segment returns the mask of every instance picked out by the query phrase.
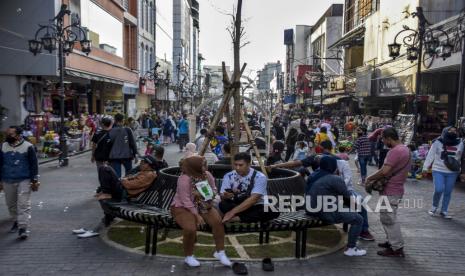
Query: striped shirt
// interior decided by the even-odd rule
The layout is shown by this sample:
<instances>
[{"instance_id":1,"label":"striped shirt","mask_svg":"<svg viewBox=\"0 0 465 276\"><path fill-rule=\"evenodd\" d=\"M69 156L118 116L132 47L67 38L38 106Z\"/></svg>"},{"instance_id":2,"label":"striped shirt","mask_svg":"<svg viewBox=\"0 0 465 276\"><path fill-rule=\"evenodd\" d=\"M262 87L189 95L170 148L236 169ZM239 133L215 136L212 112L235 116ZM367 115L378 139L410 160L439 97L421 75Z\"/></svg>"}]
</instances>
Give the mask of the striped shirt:
<instances>
[{"instance_id":1,"label":"striped shirt","mask_svg":"<svg viewBox=\"0 0 465 276\"><path fill-rule=\"evenodd\" d=\"M362 157L371 156L371 144L366 134L357 139L355 146L355 148L359 157Z\"/></svg>"}]
</instances>

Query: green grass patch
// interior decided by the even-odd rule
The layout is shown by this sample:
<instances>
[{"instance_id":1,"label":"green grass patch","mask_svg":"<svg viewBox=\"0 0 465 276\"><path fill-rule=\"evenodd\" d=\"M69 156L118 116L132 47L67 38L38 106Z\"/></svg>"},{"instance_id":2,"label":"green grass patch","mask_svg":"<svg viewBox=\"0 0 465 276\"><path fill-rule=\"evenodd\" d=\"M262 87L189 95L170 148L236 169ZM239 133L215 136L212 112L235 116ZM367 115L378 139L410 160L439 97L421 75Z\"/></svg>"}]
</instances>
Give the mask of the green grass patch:
<instances>
[{"instance_id":1,"label":"green grass patch","mask_svg":"<svg viewBox=\"0 0 465 276\"><path fill-rule=\"evenodd\" d=\"M140 232L140 228L110 228L108 232L108 237L109 239L118 243L124 246L132 248L143 246L145 243L145 229L143 233Z\"/></svg>"},{"instance_id":2,"label":"green grass patch","mask_svg":"<svg viewBox=\"0 0 465 276\"><path fill-rule=\"evenodd\" d=\"M236 236L236 238L240 244L244 245L251 244L258 244L259 242L259 234L246 234L248 235L244 235ZM279 239L270 236L270 242L278 241ZM265 234L263 238L265 241Z\"/></svg>"},{"instance_id":3,"label":"green grass patch","mask_svg":"<svg viewBox=\"0 0 465 276\"><path fill-rule=\"evenodd\" d=\"M331 230L326 230L317 228L315 229L309 229L307 232L307 239L308 243L327 247L331 247L335 246L340 243L341 238L342 238L340 233L337 229Z\"/></svg>"},{"instance_id":4,"label":"green grass patch","mask_svg":"<svg viewBox=\"0 0 465 276\"><path fill-rule=\"evenodd\" d=\"M130 221L123 220L119 222L113 225L117 226L132 226L145 227L146 225Z\"/></svg>"},{"instance_id":5,"label":"green grass patch","mask_svg":"<svg viewBox=\"0 0 465 276\"><path fill-rule=\"evenodd\" d=\"M158 253L160 254L173 256L177 256L181 257L184 256L182 244L173 242L167 242L158 246ZM215 251L215 246L210 246L196 245L194 249L194 256L201 258L212 258ZM225 249L227 255L231 258L239 258L238 254L232 246L226 246Z\"/></svg>"},{"instance_id":6,"label":"green grass patch","mask_svg":"<svg viewBox=\"0 0 465 276\"><path fill-rule=\"evenodd\" d=\"M264 257L276 258L293 257L295 252L294 247L294 243L288 242L289 243L284 243L277 245L272 245L266 244L258 246L244 246L244 248L248 254L252 258L266 258Z\"/></svg>"},{"instance_id":7,"label":"green grass patch","mask_svg":"<svg viewBox=\"0 0 465 276\"><path fill-rule=\"evenodd\" d=\"M270 236L278 237L283 238L289 238L292 234L292 232L288 231L280 231L278 232L270 232Z\"/></svg>"}]
</instances>

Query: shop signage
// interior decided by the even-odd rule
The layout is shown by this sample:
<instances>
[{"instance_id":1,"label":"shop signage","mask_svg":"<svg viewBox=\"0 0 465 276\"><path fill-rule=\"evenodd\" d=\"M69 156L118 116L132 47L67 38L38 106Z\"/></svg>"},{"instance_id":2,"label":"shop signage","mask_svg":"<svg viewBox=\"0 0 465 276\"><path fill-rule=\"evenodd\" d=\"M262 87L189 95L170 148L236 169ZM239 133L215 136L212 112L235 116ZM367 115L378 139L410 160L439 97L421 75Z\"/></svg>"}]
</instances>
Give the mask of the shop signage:
<instances>
[{"instance_id":1,"label":"shop signage","mask_svg":"<svg viewBox=\"0 0 465 276\"><path fill-rule=\"evenodd\" d=\"M395 77L383 78L378 80L379 90L379 96L391 96L408 94L412 93L412 87L413 89L412 80L412 75L408 75L410 76L399 76Z\"/></svg>"},{"instance_id":2,"label":"shop signage","mask_svg":"<svg viewBox=\"0 0 465 276\"><path fill-rule=\"evenodd\" d=\"M378 113L379 116L382 117L391 117L393 112L391 111L393 110L379 110Z\"/></svg>"},{"instance_id":3,"label":"shop signage","mask_svg":"<svg viewBox=\"0 0 465 276\"><path fill-rule=\"evenodd\" d=\"M155 85L154 81L150 80L146 80L144 85L141 84L140 90L142 94L151 95L155 95Z\"/></svg>"}]
</instances>

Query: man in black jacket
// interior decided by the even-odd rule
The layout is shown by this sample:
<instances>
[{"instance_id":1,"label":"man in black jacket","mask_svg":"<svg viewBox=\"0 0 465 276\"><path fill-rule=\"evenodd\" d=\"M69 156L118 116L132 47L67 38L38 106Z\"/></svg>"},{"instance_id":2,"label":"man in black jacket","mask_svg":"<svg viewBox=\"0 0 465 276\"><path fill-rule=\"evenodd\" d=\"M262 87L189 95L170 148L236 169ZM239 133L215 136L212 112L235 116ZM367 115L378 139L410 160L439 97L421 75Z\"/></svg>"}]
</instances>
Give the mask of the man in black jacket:
<instances>
[{"instance_id":1,"label":"man in black jacket","mask_svg":"<svg viewBox=\"0 0 465 276\"><path fill-rule=\"evenodd\" d=\"M124 116L121 114L115 114L115 123L113 127L109 133L112 145L109 157L111 165L115 171L119 178L122 174L121 166L123 165L125 168L125 174L132 170L132 163L134 159L137 164L137 156L138 152L135 140L133 133L131 129L123 126Z\"/></svg>"}]
</instances>

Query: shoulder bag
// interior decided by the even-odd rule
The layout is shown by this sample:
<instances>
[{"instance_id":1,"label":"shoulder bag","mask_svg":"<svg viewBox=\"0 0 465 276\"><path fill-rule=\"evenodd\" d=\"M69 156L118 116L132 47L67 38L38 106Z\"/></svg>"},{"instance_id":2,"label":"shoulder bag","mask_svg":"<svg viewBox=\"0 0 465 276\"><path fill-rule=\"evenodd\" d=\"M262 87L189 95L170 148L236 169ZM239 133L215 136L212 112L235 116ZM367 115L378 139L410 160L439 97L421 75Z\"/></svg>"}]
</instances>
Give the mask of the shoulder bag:
<instances>
[{"instance_id":1,"label":"shoulder bag","mask_svg":"<svg viewBox=\"0 0 465 276\"><path fill-rule=\"evenodd\" d=\"M365 189L367 193L371 194L373 190L377 191L381 193L384 189L386 185L393 176L402 171L405 167L409 165L411 160L411 153L409 153L409 158L405 165L401 167L397 170L394 172L389 175L391 176L385 176L373 181L370 181L366 183Z\"/></svg>"}]
</instances>

